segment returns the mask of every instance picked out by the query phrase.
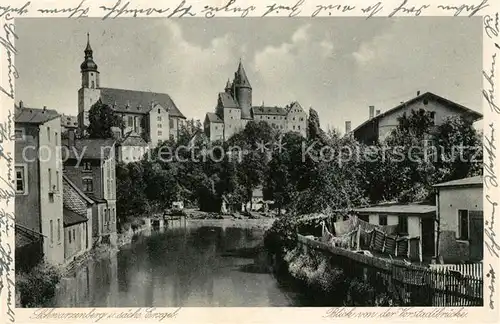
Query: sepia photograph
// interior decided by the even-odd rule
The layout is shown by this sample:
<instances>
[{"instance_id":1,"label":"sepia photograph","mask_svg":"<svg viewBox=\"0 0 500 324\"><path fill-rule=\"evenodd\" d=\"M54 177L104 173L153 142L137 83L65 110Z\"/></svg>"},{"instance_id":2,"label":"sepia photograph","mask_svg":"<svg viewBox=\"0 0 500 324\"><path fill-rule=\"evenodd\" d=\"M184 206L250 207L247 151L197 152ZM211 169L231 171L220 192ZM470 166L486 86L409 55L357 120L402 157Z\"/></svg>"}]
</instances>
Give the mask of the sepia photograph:
<instances>
[{"instance_id":1,"label":"sepia photograph","mask_svg":"<svg viewBox=\"0 0 500 324\"><path fill-rule=\"evenodd\" d=\"M142 18L96 19L20 18L15 21L18 78L15 83L14 121L15 125L15 301L18 308L149 307L393 307L422 306L447 307L484 306L483 261L485 223L483 213L483 144L493 131L484 123L482 105L483 17L425 17L245 18L184 19Z\"/></svg>"}]
</instances>

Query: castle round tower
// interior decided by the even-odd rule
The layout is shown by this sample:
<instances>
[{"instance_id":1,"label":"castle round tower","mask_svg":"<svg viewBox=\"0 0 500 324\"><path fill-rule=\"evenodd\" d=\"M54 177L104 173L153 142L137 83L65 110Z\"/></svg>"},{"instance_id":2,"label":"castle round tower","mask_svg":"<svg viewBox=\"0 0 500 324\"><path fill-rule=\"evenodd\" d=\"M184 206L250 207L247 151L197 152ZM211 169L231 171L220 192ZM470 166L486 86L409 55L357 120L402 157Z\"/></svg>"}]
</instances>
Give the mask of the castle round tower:
<instances>
[{"instance_id":1,"label":"castle round tower","mask_svg":"<svg viewBox=\"0 0 500 324\"><path fill-rule=\"evenodd\" d=\"M252 88L249 82L242 64L240 60L237 72L236 72L233 87L234 85L234 93L241 110L241 119L251 119L252 95Z\"/></svg>"}]
</instances>

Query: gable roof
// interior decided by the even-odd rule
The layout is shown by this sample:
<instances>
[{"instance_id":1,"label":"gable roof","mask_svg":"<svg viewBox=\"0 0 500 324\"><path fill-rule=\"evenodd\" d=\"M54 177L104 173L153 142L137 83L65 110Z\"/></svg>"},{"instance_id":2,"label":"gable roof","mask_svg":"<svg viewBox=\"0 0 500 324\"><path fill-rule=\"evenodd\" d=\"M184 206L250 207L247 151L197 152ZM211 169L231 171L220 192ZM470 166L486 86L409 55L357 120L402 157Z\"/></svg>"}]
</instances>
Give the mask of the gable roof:
<instances>
[{"instance_id":1,"label":"gable roof","mask_svg":"<svg viewBox=\"0 0 500 324\"><path fill-rule=\"evenodd\" d=\"M240 108L238 104L230 94L225 92L220 92L218 96L219 97L219 101L221 104L223 108Z\"/></svg>"},{"instance_id":2,"label":"gable roof","mask_svg":"<svg viewBox=\"0 0 500 324\"><path fill-rule=\"evenodd\" d=\"M144 147L148 146L148 143L140 136L127 136L121 141L120 141L118 145L123 146L139 146Z\"/></svg>"},{"instance_id":3,"label":"gable roof","mask_svg":"<svg viewBox=\"0 0 500 324\"><path fill-rule=\"evenodd\" d=\"M46 109L46 108L42 109L25 107L21 108L15 105L15 123L26 123L39 125L47 122L56 118L60 117L59 113L55 110Z\"/></svg>"},{"instance_id":4,"label":"gable roof","mask_svg":"<svg viewBox=\"0 0 500 324\"><path fill-rule=\"evenodd\" d=\"M159 104L169 111L170 116L185 119L186 117L182 114L168 94L162 93L149 92L132 90L109 88L100 88L101 92L101 101L117 112L129 113L146 114L157 104Z\"/></svg>"},{"instance_id":5,"label":"gable roof","mask_svg":"<svg viewBox=\"0 0 500 324\"><path fill-rule=\"evenodd\" d=\"M473 176L475 177L471 177L455 180L450 181L434 185L434 187L448 187L467 186L478 186L482 187L483 185L483 177L481 176Z\"/></svg>"},{"instance_id":6,"label":"gable roof","mask_svg":"<svg viewBox=\"0 0 500 324\"><path fill-rule=\"evenodd\" d=\"M92 159L105 160L109 158L111 154L111 148L114 148L115 140L111 139L76 139L73 148L70 147L68 139L62 140L62 145L68 147L67 153L69 154L68 158L72 159L76 159L83 154L83 158L88 159Z\"/></svg>"},{"instance_id":7,"label":"gable roof","mask_svg":"<svg viewBox=\"0 0 500 324\"><path fill-rule=\"evenodd\" d=\"M206 114L206 118L207 118L209 122L218 123L223 123L222 119L215 113L209 112L207 113Z\"/></svg>"},{"instance_id":8,"label":"gable roof","mask_svg":"<svg viewBox=\"0 0 500 324\"><path fill-rule=\"evenodd\" d=\"M288 112L287 111L286 109L277 106L273 107L257 106L252 107L252 109L253 115L277 115L286 116Z\"/></svg>"},{"instance_id":9,"label":"gable roof","mask_svg":"<svg viewBox=\"0 0 500 324\"><path fill-rule=\"evenodd\" d=\"M466 115L471 116L474 121L482 118L484 116L482 114L464 106L443 97L437 95L431 92L426 92L422 94L402 103L397 106L377 115L372 118L367 120L355 128L352 132L355 132L369 124L379 120L381 118L394 113L420 100L426 99L431 100L437 101L456 109L462 111Z\"/></svg>"},{"instance_id":10,"label":"gable roof","mask_svg":"<svg viewBox=\"0 0 500 324\"><path fill-rule=\"evenodd\" d=\"M67 176L63 174L63 207L75 213L76 213L86 217L87 207L95 203L79 189Z\"/></svg>"}]
</instances>

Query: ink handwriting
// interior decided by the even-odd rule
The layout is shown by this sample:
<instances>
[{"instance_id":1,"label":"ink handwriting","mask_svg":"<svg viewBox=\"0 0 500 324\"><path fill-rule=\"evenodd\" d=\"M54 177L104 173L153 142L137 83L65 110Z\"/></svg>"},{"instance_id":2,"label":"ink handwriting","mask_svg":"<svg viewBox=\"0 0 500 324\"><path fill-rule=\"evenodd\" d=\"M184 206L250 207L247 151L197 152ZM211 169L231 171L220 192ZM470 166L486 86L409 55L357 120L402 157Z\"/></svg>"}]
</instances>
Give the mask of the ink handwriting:
<instances>
[{"instance_id":1,"label":"ink handwriting","mask_svg":"<svg viewBox=\"0 0 500 324\"><path fill-rule=\"evenodd\" d=\"M4 277L4 272L8 273L6 274L7 293L7 313L6 313L8 317L10 322L15 322L14 312L12 308L13 303L12 300L15 284L13 280L8 276L12 269L13 260L12 255L12 250L10 244L0 241L0 278ZM0 281L0 292L4 289L4 285L3 281ZM8 248L8 251L5 250Z\"/></svg>"},{"instance_id":2,"label":"ink handwriting","mask_svg":"<svg viewBox=\"0 0 500 324\"><path fill-rule=\"evenodd\" d=\"M485 31L488 37L490 38L497 37L500 30L499 27L499 15L500 14L496 13L494 18L493 18L489 15L484 16L483 20Z\"/></svg>"},{"instance_id":3,"label":"ink handwriting","mask_svg":"<svg viewBox=\"0 0 500 324\"><path fill-rule=\"evenodd\" d=\"M242 8L237 6L233 6L236 2L236 0L230 0L224 5L219 7L217 6L206 5L201 11L201 13L205 13L205 17L208 18L213 18L216 14L217 13L221 11L227 12L240 13L241 17L245 17L251 12L257 9L256 8L255 6L251 5L245 8Z\"/></svg>"},{"instance_id":4,"label":"ink handwriting","mask_svg":"<svg viewBox=\"0 0 500 324\"><path fill-rule=\"evenodd\" d=\"M397 13L409 14L413 14L416 16L420 16L424 9L426 9L430 7L430 5L423 5L418 8L414 6L408 7L406 7L408 0L404 0L403 2L390 13L388 17L392 17Z\"/></svg>"},{"instance_id":5,"label":"ink handwriting","mask_svg":"<svg viewBox=\"0 0 500 324\"><path fill-rule=\"evenodd\" d=\"M337 11L346 12L354 10L356 8L355 6L345 5L335 5L329 4L331 5L317 5L316 7L317 9L313 12L311 16L315 17L320 13L323 11L329 11L329 16L331 16L331 12L333 11Z\"/></svg>"},{"instance_id":6,"label":"ink handwriting","mask_svg":"<svg viewBox=\"0 0 500 324\"><path fill-rule=\"evenodd\" d=\"M490 309L494 309L494 302L493 298L495 290L494 286L496 277L495 276L495 272L491 264L489 264L490 268L489 272L486 275L487 278L490 278L490 284L488 285L489 291L490 289L489 301L489 305Z\"/></svg>"},{"instance_id":7,"label":"ink handwriting","mask_svg":"<svg viewBox=\"0 0 500 324\"><path fill-rule=\"evenodd\" d=\"M28 13L28 8L32 2L28 1L22 7L18 8L14 8L9 5L7 6L0 6L0 18L4 16L4 15L9 18L11 13L14 13L18 15L23 15L27 13Z\"/></svg>"},{"instance_id":8,"label":"ink handwriting","mask_svg":"<svg viewBox=\"0 0 500 324\"><path fill-rule=\"evenodd\" d=\"M498 187L498 183L496 174L494 169L496 156L495 151L496 153L495 139L494 135L495 131L493 123L490 123L489 126L490 133L489 137L485 135L484 138L485 142L484 143L484 149L488 156L488 163L484 162L484 172L483 179L485 183L486 188L490 189L490 186L494 187Z\"/></svg>"},{"instance_id":9,"label":"ink handwriting","mask_svg":"<svg viewBox=\"0 0 500 324\"><path fill-rule=\"evenodd\" d=\"M195 16L195 13L191 12L192 7L191 5L184 7L187 1L182 0L179 4L175 9L167 8L156 8L152 7L148 8L137 8L133 9L129 8L130 1L125 2L122 6L122 0L118 0L112 7L100 6L99 8L108 13L102 18L104 20L110 17L115 18L124 15L128 15L134 17L138 17L138 15L144 15L149 16L153 14L160 14L170 12L170 14L166 17L170 18L174 17Z\"/></svg>"},{"instance_id":10,"label":"ink handwriting","mask_svg":"<svg viewBox=\"0 0 500 324\"><path fill-rule=\"evenodd\" d=\"M382 2L378 2L378 3L369 6L361 9L361 10L364 14L368 14L367 19L372 17L382 10L383 8Z\"/></svg>"},{"instance_id":11,"label":"ink handwriting","mask_svg":"<svg viewBox=\"0 0 500 324\"><path fill-rule=\"evenodd\" d=\"M438 5L437 8L444 10L451 11L455 11L454 16L457 16L461 14L464 10L471 13L469 13L469 17L473 16L484 8L489 7L488 0L484 0L478 5L469 5L463 4L459 6Z\"/></svg>"},{"instance_id":12,"label":"ink handwriting","mask_svg":"<svg viewBox=\"0 0 500 324\"><path fill-rule=\"evenodd\" d=\"M66 13L70 13L71 14L67 17L69 18L73 18L74 17L78 18L83 17L88 17L88 13L90 9L90 7L82 7L85 1L86 0L82 0L79 4L79 5L74 8L60 8L46 9L48 8L38 9L37 11L44 14L53 14Z\"/></svg>"},{"instance_id":13,"label":"ink handwriting","mask_svg":"<svg viewBox=\"0 0 500 324\"><path fill-rule=\"evenodd\" d=\"M279 5L275 3L267 6L266 5L267 11L261 16L264 17L272 13L280 14L278 12L283 11L288 12L288 16L290 17L294 17L301 13L301 7L303 4L305 0L299 0L295 5L291 6L283 5Z\"/></svg>"},{"instance_id":14,"label":"ink handwriting","mask_svg":"<svg viewBox=\"0 0 500 324\"><path fill-rule=\"evenodd\" d=\"M490 87L488 90L484 89L482 91L483 96L486 100L491 110L495 112L500 114L500 107L496 104L495 99L495 72L496 58L496 54L495 52L492 56L492 61L490 71L487 72L483 70L483 76L490 85ZM499 49L500 49L500 47L495 42L495 47Z\"/></svg>"},{"instance_id":15,"label":"ink handwriting","mask_svg":"<svg viewBox=\"0 0 500 324\"><path fill-rule=\"evenodd\" d=\"M487 249L492 256L499 257L500 245L496 242L495 237L496 239L496 234L494 230L495 216L496 208L499 204L491 199L490 195L486 195L486 200L491 204L492 208L492 212L489 220L485 221L486 226L484 230L485 231L485 235L487 239L485 243Z\"/></svg>"},{"instance_id":16,"label":"ink handwriting","mask_svg":"<svg viewBox=\"0 0 500 324\"><path fill-rule=\"evenodd\" d=\"M18 37L14 31L14 24L6 22L3 27L5 33L5 37L0 37L0 45L3 46L7 53L7 65L8 85L7 89L0 85L0 91L9 97L9 98L14 99L14 89L13 78L17 79L19 77L17 69L13 64L12 55L18 54L13 42L12 38L18 39ZM5 19L8 21L14 19L11 17L7 18L8 14Z\"/></svg>"}]
</instances>

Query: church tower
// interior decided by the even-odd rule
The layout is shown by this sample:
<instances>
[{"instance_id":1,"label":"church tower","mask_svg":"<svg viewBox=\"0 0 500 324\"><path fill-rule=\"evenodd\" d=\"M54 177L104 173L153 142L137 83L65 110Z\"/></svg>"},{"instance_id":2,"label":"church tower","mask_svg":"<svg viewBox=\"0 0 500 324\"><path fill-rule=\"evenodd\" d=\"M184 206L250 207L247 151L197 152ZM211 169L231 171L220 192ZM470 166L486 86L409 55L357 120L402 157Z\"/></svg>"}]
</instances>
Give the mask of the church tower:
<instances>
[{"instance_id":1,"label":"church tower","mask_svg":"<svg viewBox=\"0 0 500 324\"><path fill-rule=\"evenodd\" d=\"M92 105L99 100L100 96L99 74L97 65L93 59L93 51L90 45L89 35L87 32L87 45L84 51L84 62L80 65L82 84L78 92L78 120L80 131L85 131L85 130L89 123L89 116L88 118L89 111Z\"/></svg>"},{"instance_id":2,"label":"church tower","mask_svg":"<svg viewBox=\"0 0 500 324\"><path fill-rule=\"evenodd\" d=\"M251 119L252 95L252 88L249 82L242 64L241 59L237 71L235 74L235 79L233 84L235 97L241 109L241 119Z\"/></svg>"}]
</instances>

